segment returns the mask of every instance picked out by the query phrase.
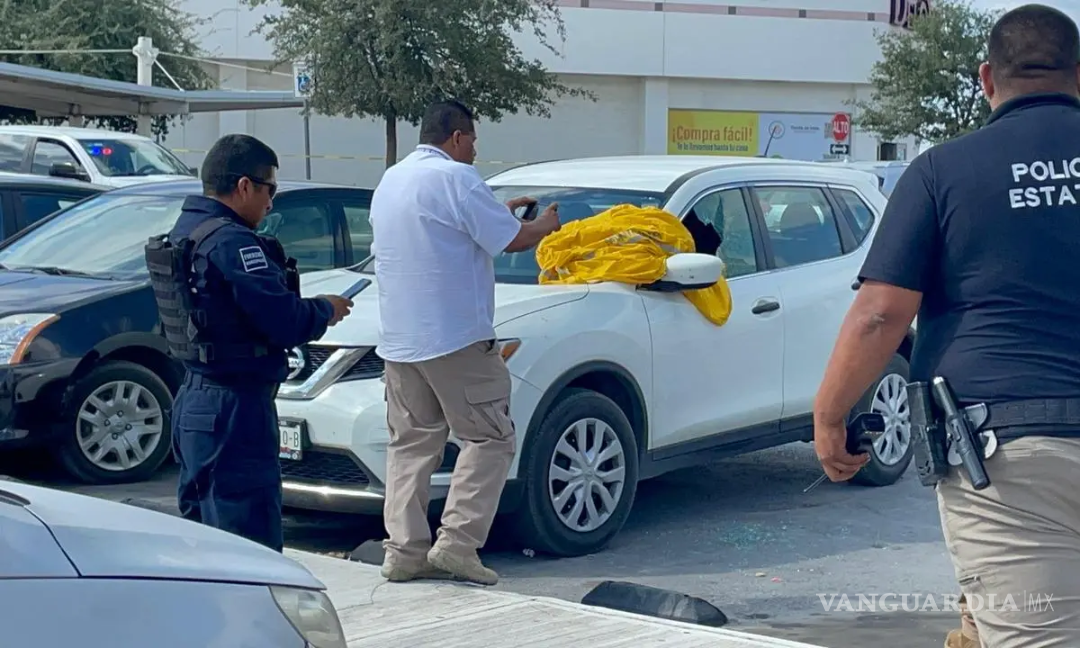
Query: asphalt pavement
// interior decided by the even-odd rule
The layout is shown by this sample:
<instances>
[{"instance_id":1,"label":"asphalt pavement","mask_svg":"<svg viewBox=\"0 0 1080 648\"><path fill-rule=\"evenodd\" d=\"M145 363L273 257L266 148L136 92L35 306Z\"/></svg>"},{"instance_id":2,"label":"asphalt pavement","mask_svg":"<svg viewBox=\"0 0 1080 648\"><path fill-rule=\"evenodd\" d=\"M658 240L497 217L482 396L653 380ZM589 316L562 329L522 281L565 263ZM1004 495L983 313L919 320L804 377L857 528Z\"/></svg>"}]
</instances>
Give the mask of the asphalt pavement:
<instances>
[{"instance_id":1,"label":"asphalt pavement","mask_svg":"<svg viewBox=\"0 0 1080 648\"><path fill-rule=\"evenodd\" d=\"M825 482L808 493L802 493L821 473L810 445L795 444L722 461L709 467L679 471L642 484L627 526L604 552L575 559L550 559L509 541L499 523L483 559L501 574L499 589L578 601L593 587L604 580L630 581L700 597L719 607L730 618L730 628L839 648L866 648L880 644L895 648L940 647L948 630L958 626L956 613L920 611L912 598L907 610L867 612L837 611L834 605L845 593L854 606L862 594L931 595L937 602L958 591L944 544L932 490L921 487L912 471L891 488L869 488ZM296 548L344 556L362 542L383 537L382 523L376 519L288 512L287 545ZM139 500L141 504L168 509L174 504L175 469L171 467L150 483L108 487L79 486L34 462L0 460L0 471L23 479L116 500Z\"/></svg>"}]
</instances>

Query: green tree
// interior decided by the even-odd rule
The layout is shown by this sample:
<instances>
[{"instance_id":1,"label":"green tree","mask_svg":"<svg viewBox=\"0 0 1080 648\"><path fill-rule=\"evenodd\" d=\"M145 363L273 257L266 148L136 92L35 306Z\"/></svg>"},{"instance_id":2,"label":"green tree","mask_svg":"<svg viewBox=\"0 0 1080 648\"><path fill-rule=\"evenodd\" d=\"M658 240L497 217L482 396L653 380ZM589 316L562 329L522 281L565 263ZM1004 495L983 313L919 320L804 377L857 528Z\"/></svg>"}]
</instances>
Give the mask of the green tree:
<instances>
[{"instance_id":1,"label":"green tree","mask_svg":"<svg viewBox=\"0 0 1080 648\"><path fill-rule=\"evenodd\" d=\"M38 54L1 55L0 61L133 83L137 80L137 60L130 51L140 36L148 36L161 52L190 57L200 57L195 30L201 21L179 9L176 0L0 0L0 50L126 50L122 53ZM199 62L183 58L167 57L163 54L158 60L185 90L205 89L213 86L211 76ZM133 116L118 115L101 118L86 118L87 124L128 132L136 131L136 120ZM0 96L0 123L35 123L39 117L34 112L6 106ZM175 116L157 116L153 121L153 133L164 134ZM154 76L154 86L174 87L169 78L158 69ZM64 118L53 119L46 116L46 121L57 122Z\"/></svg>"},{"instance_id":2,"label":"green tree","mask_svg":"<svg viewBox=\"0 0 1080 648\"><path fill-rule=\"evenodd\" d=\"M494 121L523 109L529 115L550 116L550 107L558 96L595 97L590 93L564 85L537 60L527 60L512 41L511 32L531 31L550 52L555 52L544 27L552 24L561 42L566 36L556 0L280 0L281 12L265 18L258 28L272 40L278 62L306 61L311 67L314 86L309 107L321 114L382 119L386 126L386 167L397 162L397 125L401 120L417 126L427 104L435 99L456 98L468 104L478 116ZM251 7L267 4L269 0L243 0Z\"/></svg>"},{"instance_id":3,"label":"green tree","mask_svg":"<svg viewBox=\"0 0 1080 648\"><path fill-rule=\"evenodd\" d=\"M979 65L986 60L988 37L998 12L980 10L958 0L935 1L931 13L912 18L909 30L889 29L878 36L882 57L873 67L871 75L872 92L870 101L855 102L854 125L888 140L912 136L931 143L940 143L976 129L983 124L990 111L982 92L978 74Z\"/></svg>"}]
</instances>

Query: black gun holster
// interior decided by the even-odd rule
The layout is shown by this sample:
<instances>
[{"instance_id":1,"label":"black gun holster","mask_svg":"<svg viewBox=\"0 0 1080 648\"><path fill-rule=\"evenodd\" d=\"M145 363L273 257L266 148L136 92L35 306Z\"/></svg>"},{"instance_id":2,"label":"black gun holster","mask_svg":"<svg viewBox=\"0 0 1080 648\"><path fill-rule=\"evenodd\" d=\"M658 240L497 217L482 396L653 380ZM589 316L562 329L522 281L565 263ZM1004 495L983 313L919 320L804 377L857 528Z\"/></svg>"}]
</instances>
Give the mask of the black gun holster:
<instances>
[{"instance_id":1,"label":"black gun holster","mask_svg":"<svg viewBox=\"0 0 1080 648\"><path fill-rule=\"evenodd\" d=\"M913 448L913 457L920 482L923 486L934 486L949 474L951 466L948 461L949 444L940 409L935 405L928 382L912 382L907 385L907 389ZM988 419L988 407L984 404L978 404L964 408L964 412L977 432L985 425Z\"/></svg>"}]
</instances>

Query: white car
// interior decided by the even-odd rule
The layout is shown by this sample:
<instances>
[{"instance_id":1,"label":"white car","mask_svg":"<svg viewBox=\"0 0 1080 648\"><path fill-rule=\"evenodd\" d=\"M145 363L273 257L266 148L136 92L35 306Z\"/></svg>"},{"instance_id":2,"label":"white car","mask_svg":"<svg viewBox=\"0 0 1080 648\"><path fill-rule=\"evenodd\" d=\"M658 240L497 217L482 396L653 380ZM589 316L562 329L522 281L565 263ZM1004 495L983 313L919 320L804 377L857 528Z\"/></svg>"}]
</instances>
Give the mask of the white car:
<instances>
[{"instance_id":1,"label":"white car","mask_svg":"<svg viewBox=\"0 0 1080 648\"><path fill-rule=\"evenodd\" d=\"M325 586L298 562L246 539L173 516L85 496L0 479L0 621L6 646L124 648L183 648L216 646L274 648L347 648L338 614L325 591Z\"/></svg>"},{"instance_id":2,"label":"white car","mask_svg":"<svg viewBox=\"0 0 1080 648\"><path fill-rule=\"evenodd\" d=\"M538 163L508 170L487 180L501 199L525 195L559 203L564 222L590 216L617 204L656 205L680 217L694 236L698 253L723 257L733 302L731 317L721 327L711 323L681 294L664 285L638 287L624 284L538 285L534 252L504 254L496 259L496 330L512 379L511 412L520 446L509 476L501 511L514 514L531 547L561 556L581 555L601 548L624 526L640 480L722 457L812 438L812 403L841 324L858 287L857 275L886 202L872 174L839 166L766 159L671 156L637 156ZM371 286L356 297L352 314L317 342L292 352L293 373L278 395L286 505L302 508L377 514L382 510L387 431L382 362L374 350L379 337L378 291ZM885 486L899 479L912 457L906 390L911 338L855 409L883 413L888 424L858 482ZM305 294L341 292L364 276L375 282L372 259L353 267L308 274L303 278ZM692 255L670 258L668 282L709 273L716 260ZM444 498L459 446L451 439L441 466L432 477L432 501Z\"/></svg>"},{"instance_id":3,"label":"white car","mask_svg":"<svg viewBox=\"0 0 1080 648\"><path fill-rule=\"evenodd\" d=\"M0 171L29 175L65 177L114 188L167 180L190 179L197 173L166 148L146 137L135 134L95 129L44 126L38 125L1 125L0 130Z\"/></svg>"}]
</instances>

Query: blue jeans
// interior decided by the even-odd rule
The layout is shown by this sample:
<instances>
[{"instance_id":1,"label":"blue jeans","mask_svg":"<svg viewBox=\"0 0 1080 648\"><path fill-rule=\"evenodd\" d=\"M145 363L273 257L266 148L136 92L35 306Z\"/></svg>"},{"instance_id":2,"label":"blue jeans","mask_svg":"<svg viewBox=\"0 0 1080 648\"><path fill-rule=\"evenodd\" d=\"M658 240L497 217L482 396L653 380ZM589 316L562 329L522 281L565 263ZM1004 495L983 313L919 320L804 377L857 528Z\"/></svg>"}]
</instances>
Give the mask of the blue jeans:
<instances>
[{"instance_id":1,"label":"blue jeans","mask_svg":"<svg viewBox=\"0 0 1080 648\"><path fill-rule=\"evenodd\" d=\"M273 387L264 385L245 387L219 385L198 375L188 373L176 397L172 417L173 448L180 466L178 502L182 517L244 537L280 552L284 543L281 517L282 483L278 456L280 441Z\"/></svg>"}]
</instances>

